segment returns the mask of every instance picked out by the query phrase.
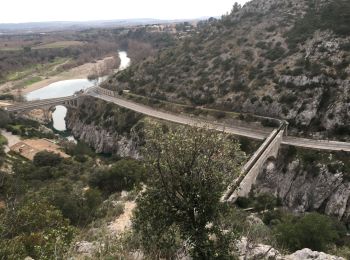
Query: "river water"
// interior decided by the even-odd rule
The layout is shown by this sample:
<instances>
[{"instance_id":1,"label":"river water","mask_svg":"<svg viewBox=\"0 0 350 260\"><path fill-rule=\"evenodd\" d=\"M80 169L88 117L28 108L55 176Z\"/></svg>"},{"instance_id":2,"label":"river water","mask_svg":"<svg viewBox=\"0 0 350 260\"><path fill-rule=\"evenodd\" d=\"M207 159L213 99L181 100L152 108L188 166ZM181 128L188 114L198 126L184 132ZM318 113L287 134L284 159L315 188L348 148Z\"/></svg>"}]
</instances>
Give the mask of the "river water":
<instances>
[{"instance_id":1,"label":"river water","mask_svg":"<svg viewBox=\"0 0 350 260\"><path fill-rule=\"evenodd\" d=\"M102 77L97 81L90 81L87 79L79 79L60 81L51 84L45 87L31 92L26 95L26 99L29 101L43 99L63 97L73 95L75 92L86 89L102 82L106 77ZM63 106L56 106L56 108L52 115L53 122L53 126L56 130L61 131L66 131L66 126L65 117L67 113L67 109ZM126 69L130 64L130 59L124 51L118 52L121 62L118 71Z\"/></svg>"}]
</instances>

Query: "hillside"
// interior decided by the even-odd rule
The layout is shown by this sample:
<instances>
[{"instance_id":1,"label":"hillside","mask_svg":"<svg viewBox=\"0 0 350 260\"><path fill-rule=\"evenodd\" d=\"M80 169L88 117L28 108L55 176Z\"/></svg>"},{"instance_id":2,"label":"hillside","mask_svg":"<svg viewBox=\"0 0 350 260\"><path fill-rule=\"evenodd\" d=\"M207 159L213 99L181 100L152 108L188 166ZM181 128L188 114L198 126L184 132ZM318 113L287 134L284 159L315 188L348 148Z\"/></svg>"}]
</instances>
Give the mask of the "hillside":
<instances>
[{"instance_id":1,"label":"hillside","mask_svg":"<svg viewBox=\"0 0 350 260\"><path fill-rule=\"evenodd\" d=\"M165 100L201 106L213 107L225 110L266 115L286 119L290 122L295 134L311 134L324 137L331 136L341 140L350 140L350 100L349 95L350 65L350 3L345 0L309 0L301 1L273 0L265 1L253 0L242 7L235 5L231 13L218 20L212 18L205 22L199 23L198 30L189 37L185 37L177 46L164 49L153 57L134 64L127 70L112 77L107 87L114 89L128 89L135 93Z\"/></svg>"}]
</instances>

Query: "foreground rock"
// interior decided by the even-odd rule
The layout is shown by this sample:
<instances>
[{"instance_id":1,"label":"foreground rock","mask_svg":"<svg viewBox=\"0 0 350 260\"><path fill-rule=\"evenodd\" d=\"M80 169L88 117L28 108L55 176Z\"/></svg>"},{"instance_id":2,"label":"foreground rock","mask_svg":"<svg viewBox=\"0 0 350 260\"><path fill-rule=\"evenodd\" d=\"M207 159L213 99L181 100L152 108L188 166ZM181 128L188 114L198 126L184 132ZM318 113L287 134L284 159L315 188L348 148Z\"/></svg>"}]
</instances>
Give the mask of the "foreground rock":
<instances>
[{"instance_id":1,"label":"foreground rock","mask_svg":"<svg viewBox=\"0 0 350 260\"><path fill-rule=\"evenodd\" d=\"M241 240L236 243L236 246L240 260L253 259L257 259L280 260L338 260L345 260L345 258L335 256L331 255L321 252L313 251L307 248L295 252L295 253L288 255L282 255L279 251L275 249L271 246L262 244L252 244L248 242L246 237L242 237Z\"/></svg>"},{"instance_id":2,"label":"foreground rock","mask_svg":"<svg viewBox=\"0 0 350 260\"><path fill-rule=\"evenodd\" d=\"M335 256L327 254L326 254L322 252L313 251L307 248L300 250L290 255L285 257L286 260L306 260L310 259L317 260L345 260L345 258Z\"/></svg>"}]
</instances>

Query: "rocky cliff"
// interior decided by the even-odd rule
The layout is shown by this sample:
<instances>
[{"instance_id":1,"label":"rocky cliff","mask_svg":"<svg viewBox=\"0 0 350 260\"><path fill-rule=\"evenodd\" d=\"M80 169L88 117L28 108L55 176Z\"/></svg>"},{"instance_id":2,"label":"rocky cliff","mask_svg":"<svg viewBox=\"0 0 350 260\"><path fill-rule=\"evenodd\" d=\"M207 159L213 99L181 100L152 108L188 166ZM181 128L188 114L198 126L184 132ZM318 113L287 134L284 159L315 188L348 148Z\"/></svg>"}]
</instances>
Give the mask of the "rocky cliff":
<instances>
[{"instance_id":1,"label":"rocky cliff","mask_svg":"<svg viewBox=\"0 0 350 260\"><path fill-rule=\"evenodd\" d=\"M115 105L109 104L102 101L87 97L77 109L69 109L66 117L67 127L77 139L85 142L93 148L98 153L116 154L123 157L128 157L139 158L139 151L138 147L141 142L139 132L142 116L130 111L121 108Z\"/></svg>"},{"instance_id":2,"label":"rocky cliff","mask_svg":"<svg viewBox=\"0 0 350 260\"><path fill-rule=\"evenodd\" d=\"M296 212L301 213L308 211L321 211L328 215L332 215L345 222L350 224L350 162L346 153L320 153L315 151L299 150L292 148L283 148L280 152L277 160L270 160L266 162L265 166L259 175L254 190L257 193L268 193L273 194L281 199L284 205Z\"/></svg>"}]
</instances>

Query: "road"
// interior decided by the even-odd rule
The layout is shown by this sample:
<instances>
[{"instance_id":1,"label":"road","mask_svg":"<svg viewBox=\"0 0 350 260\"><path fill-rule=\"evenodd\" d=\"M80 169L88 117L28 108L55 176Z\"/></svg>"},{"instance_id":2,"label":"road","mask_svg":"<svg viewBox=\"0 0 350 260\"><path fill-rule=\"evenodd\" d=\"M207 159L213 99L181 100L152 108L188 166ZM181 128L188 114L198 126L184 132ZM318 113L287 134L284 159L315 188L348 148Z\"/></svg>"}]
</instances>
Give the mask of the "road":
<instances>
[{"instance_id":1,"label":"road","mask_svg":"<svg viewBox=\"0 0 350 260\"><path fill-rule=\"evenodd\" d=\"M268 131L239 126L226 126L202 120L192 117L181 115L177 115L165 112L162 112L155 109L120 98L97 93L91 89L87 94L96 98L104 100L145 115L156 118L176 123L193 126L203 127L203 126L235 135L246 137L259 140L263 140L271 133ZM282 144L287 145L318 150L343 151L350 152L350 143L346 142L331 141L325 140L316 140L296 137L286 136L283 139Z\"/></svg>"},{"instance_id":2,"label":"road","mask_svg":"<svg viewBox=\"0 0 350 260\"><path fill-rule=\"evenodd\" d=\"M162 112L150 107L117 97L113 97L105 94L97 93L96 88L91 88L82 95L88 95L103 100L148 116L163 120L186 125L201 127L205 127L216 130L223 131L230 134L241 136L258 140L264 140L272 132L267 129L259 129L250 127L227 125L217 123L180 114L174 114L167 112ZM318 150L343 151L350 152L350 143L324 140L316 140L296 137L288 136L284 136L281 144ZM44 106L57 104L65 101L77 99L76 95L67 97L35 101L9 106L6 107L7 111L12 112L18 112Z\"/></svg>"}]
</instances>

